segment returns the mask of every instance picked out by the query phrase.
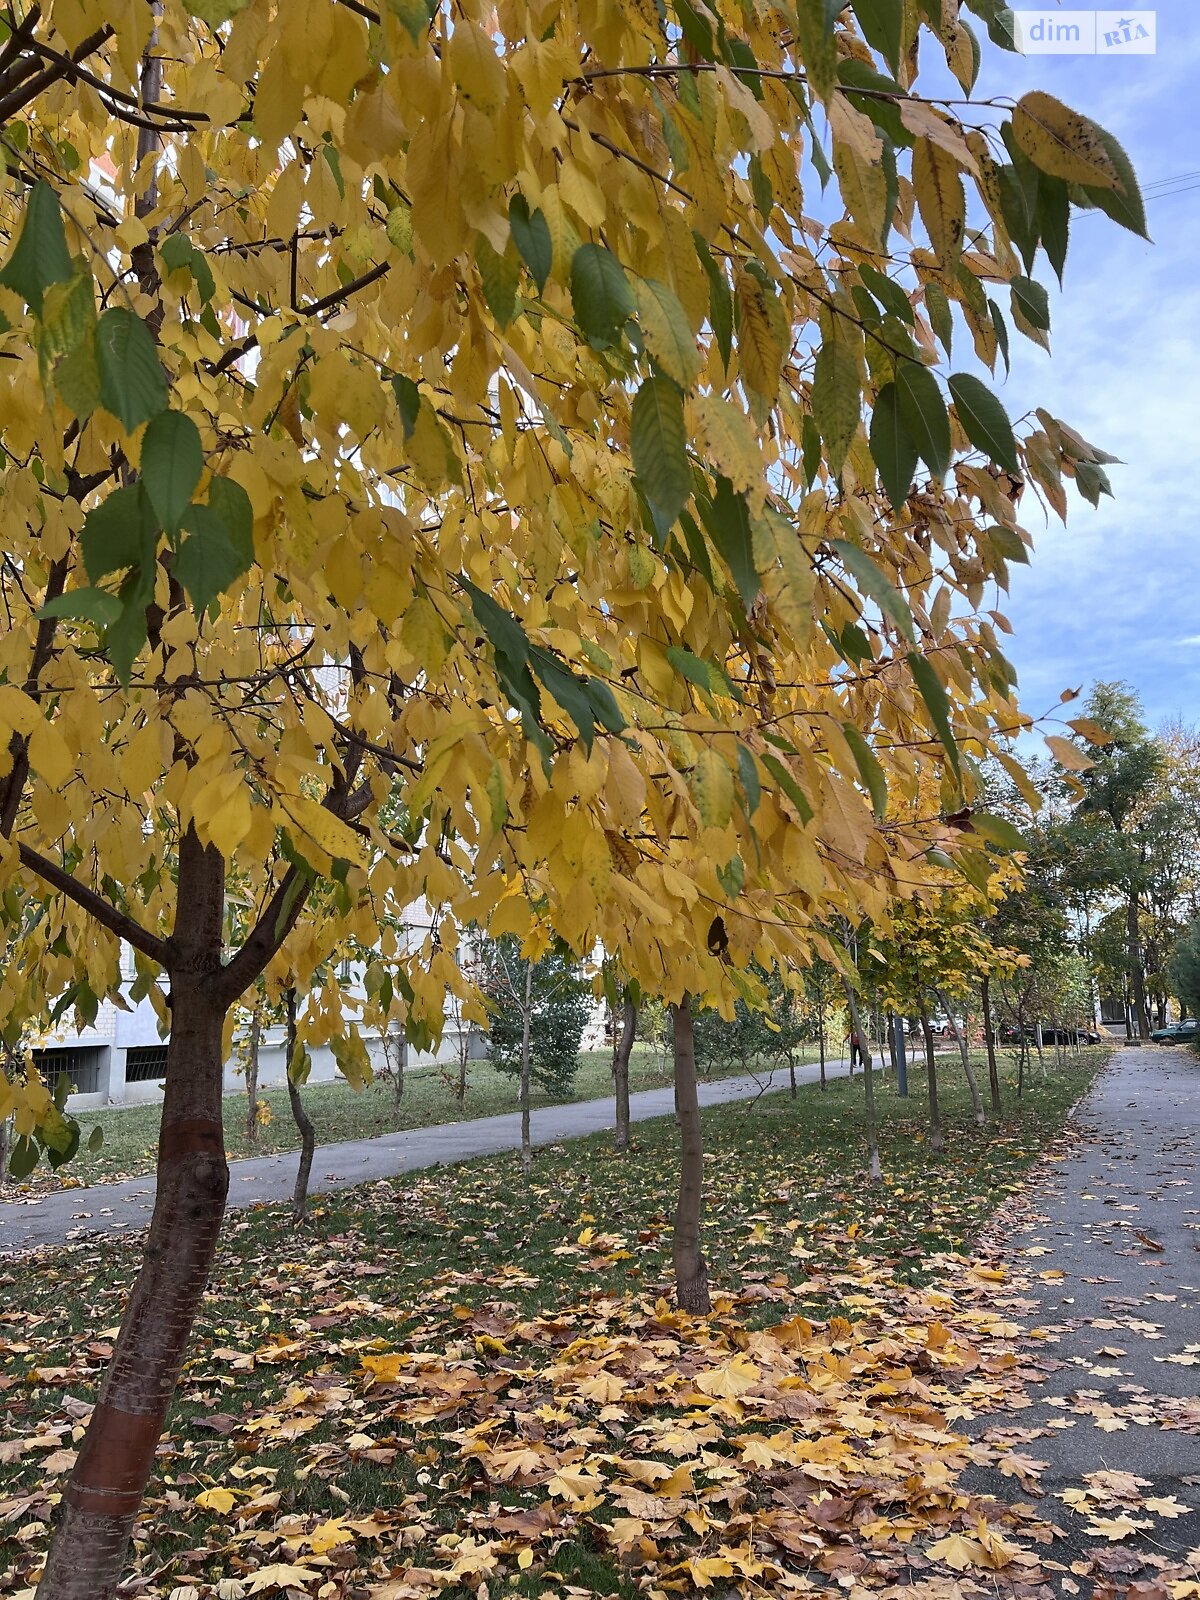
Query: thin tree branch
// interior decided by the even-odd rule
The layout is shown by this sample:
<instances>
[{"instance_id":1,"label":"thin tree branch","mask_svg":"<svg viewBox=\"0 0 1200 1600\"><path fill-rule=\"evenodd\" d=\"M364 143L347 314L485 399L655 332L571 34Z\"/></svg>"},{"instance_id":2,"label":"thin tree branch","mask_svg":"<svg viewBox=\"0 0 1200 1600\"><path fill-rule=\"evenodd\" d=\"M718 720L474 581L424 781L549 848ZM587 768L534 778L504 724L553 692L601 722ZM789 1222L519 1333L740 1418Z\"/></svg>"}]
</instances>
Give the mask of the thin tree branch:
<instances>
[{"instance_id":1,"label":"thin tree branch","mask_svg":"<svg viewBox=\"0 0 1200 1600\"><path fill-rule=\"evenodd\" d=\"M150 932L96 891L81 883L62 867L36 852L26 844L19 843L20 862L30 871L78 905L104 927L165 968L168 954L166 942Z\"/></svg>"}]
</instances>

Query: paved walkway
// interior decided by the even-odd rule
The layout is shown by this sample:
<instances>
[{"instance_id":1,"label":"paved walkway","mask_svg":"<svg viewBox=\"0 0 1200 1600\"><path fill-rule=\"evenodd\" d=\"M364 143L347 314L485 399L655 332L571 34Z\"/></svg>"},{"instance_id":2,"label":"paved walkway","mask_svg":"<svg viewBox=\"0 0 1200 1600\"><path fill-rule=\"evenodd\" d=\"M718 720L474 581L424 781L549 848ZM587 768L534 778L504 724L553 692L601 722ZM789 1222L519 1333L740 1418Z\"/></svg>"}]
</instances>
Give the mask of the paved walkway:
<instances>
[{"instance_id":1,"label":"paved walkway","mask_svg":"<svg viewBox=\"0 0 1200 1600\"><path fill-rule=\"evenodd\" d=\"M521 1122L519 1112L393 1133L369 1139L317 1146L310 1186L312 1194L519 1148ZM0 1203L0 1257L97 1233L134 1230L147 1223L154 1203L155 1179L147 1176ZM230 1162L230 1208L290 1199L295 1179L296 1151ZM612 1097L533 1110L530 1135L535 1146L543 1146L613 1128ZM702 1107L754 1099L767 1089L786 1089L789 1079L786 1070L700 1083L699 1096ZM630 1118L638 1122L674 1113L673 1088L640 1091L630 1096ZM798 1083L819 1081L818 1066L797 1067ZM827 1063L828 1076L845 1076L849 1063L844 1060Z\"/></svg>"},{"instance_id":2,"label":"paved walkway","mask_svg":"<svg viewBox=\"0 0 1200 1600\"><path fill-rule=\"evenodd\" d=\"M1034 1347L1046 1379L1030 1392L1035 1403L1005 1419L987 1418L975 1429L1048 1464L1040 1479L1039 1511L1064 1529L1076 1553L1106 1545L1104 1537L1085 1532L1088 1521L1055 1495L1086 1486L1089 1473L1134 1474L1143 1485L1116 1478L1091 1480L1119 1497L1092 1507L1093 1515L1114 1520L1125 1513L1144 1526L1105 1557L1119 1574L1131 1548L1176 1559L1200 1544L1200 1060L1190 1050L1121 1047L1079 1111L1085 1137L1064 1161L1044 1195L1034 1197L1040 1216L1008 1240L1005 1253L1031 1274L1036 1303L1021 1320L1054 1333L1056 1342ZM1014 1498L1013 1482L989 1470L975 1482L1005 1501Z\"/></svg>"}]
</instances>

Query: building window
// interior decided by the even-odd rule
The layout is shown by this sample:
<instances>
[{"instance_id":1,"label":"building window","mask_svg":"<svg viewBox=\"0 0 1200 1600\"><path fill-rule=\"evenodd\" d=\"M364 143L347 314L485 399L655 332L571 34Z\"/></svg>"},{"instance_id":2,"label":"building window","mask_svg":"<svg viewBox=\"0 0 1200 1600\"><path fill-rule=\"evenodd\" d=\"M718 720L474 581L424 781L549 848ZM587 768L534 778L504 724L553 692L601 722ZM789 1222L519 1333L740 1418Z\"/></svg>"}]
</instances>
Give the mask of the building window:
<instances>
[{"instance_id":1,"label":"building window","mask_svg":"<svg viewBox=\"0 0 1200 1600\"><path fill-rule=\"evenodd\" d=\"M132 1048L126 1051L126 1068L125 1075L127 1083L154 1081L165 1079L167 1069L168 1046L164 1044L155 1046Z\"/></svg>"},{"instance_id":2,"label":"building window","mask_svg":"<svg viewBox=\"0 0 1200 1600\"><path fill-rule=\"evenodd\" d=\"M101 1063L104 1052L103 1047L68 1047L59 1049L33 1050L33 1061L52 1093L57 1087L59 1079L65 1076L72 1084L75 1092L87 1094L99 1092Z\"/></svg>"}]
</instances>

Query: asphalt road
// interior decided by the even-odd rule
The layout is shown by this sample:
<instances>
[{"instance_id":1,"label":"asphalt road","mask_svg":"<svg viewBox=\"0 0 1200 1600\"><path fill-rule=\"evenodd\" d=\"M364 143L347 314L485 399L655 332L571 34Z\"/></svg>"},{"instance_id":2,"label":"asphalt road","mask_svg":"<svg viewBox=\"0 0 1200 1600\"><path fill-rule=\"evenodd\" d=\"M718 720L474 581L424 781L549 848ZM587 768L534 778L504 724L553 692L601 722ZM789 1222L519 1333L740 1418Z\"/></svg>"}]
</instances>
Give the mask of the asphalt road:
<instances>
[{"instance_id":1,"label":"asphalt road","mask_svg":"<svg viewBox=\"0 0 1200 1600\"><path fill-rule=\"evenodd\" d=\"M1019 1429L1019 1451L1045 1463L1039 1511L1066 1531L1069 1548L1077 1553L1105 1547L1118 1575L1129 1551L1176 1558L1200 1544L1200 1059L1182 1047L1118 1049L1078 1116L1086 1132L1036 1203L1039 1217L1009 1240L1005 1252L1031 1274L1036 1304L1022 1320L1055 1336L1044 1348L1044 1381L1031 1391L1035 1403L1011 1416L986 1419L970 1431L999 1440ZM1116 1544L1086 1533L1088 1519L1054 1496L1086 1484L1087 1474L1125 1472L1145 1481L1125 1504L1112 1502L1094 1514L1111 1520L1125 1513L1147 1526ZM990 1470L979 1471L972 1486L1011 1501L1014 1482ZM1144 1508L1146 1498L1190 1508L1184 1515Z\"/></svg>"},{"instance_id":2,"label":"asphalt road","mask_svg":"<svg viewBox=\"0 0 1200 1600\"><path fill-rule=\"evenodd\" d=\"M513 1113L317 1147L310 1186L312 1194L520 1148L520 1114ZM155 1179L148 1176L0 1202L0 1257L95 1234L136 1230L147 1223L154 1203ZM295 1151L230 1162L230 1208L291 1199L298 1156ZM531 1135L534 1146L546 1146L613 1127L613 1101L610 1097L532 1111ZM699 1084L701 1106L751 1100L768 1088L779 1090L789 1084L786 1070L770 1074L729 1078ZM674 1113L672 1088L636 1092L630 1099L631 1120L642 1121ZM808 1083L819 1079L819 1067L797 1067L797 1082ZM843 1076L849 1069L845 1060L827 1063L829 1076Z\"/></svg>"}]
</instances>

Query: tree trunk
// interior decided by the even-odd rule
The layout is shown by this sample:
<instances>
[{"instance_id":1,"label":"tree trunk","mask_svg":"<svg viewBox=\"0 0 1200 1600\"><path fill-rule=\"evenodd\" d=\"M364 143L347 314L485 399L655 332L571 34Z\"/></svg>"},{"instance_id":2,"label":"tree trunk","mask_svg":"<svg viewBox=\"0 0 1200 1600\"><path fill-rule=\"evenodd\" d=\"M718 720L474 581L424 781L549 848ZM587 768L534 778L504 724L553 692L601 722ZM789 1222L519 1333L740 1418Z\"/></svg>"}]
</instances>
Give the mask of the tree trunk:
<instances>
[{"instance_id":1,"label":"tree trunk","mask_svg":"<svg viewBox=\"0 0 1200 1600\"><path fill-rule=\"evenodd\" d=\"M907 1046L905 1019L896 1014L893 1018L894 1044L897 1072L897 1093L899 1098L909 1098Z\"/></svg>"},{"instance_id":2,"label":"tree trunk","mask_svg":"<svg viewBox=\"0 0 1200 1600\"><path fill-rule=\"evenodd\" d=\"M1041 1075L1044 1080L1047 1076L1045 1064L1043 1042L1043 1030L1042 1025L1039 1020L1035 1025L1035 1043L1037 1051Z\"/></svg>"},{"instance_id":3,"label":"tree trunk","mask_svg":"<svg viewBox=\"0 0 1200 1600\"><path fill-rule=\"evenodd\" d=\"M930 1131L929 1142L931 1150L939 1153L944 1151L945 1143L941 1124L936 1062L932 1030L926 1010L922 1009L920 1018L924 1041L927 1069Z\"/></svg>"},{"instance_id":4,"label":"tree trunk","mask_svg":"<svg viewBox=\"0 0 1200 1600\"><path fill-rule=\"evenodd\" d=\"M1149 1032L1144 970L1141 955L1138 925L1138 902L1136 894L1131 893L1128 898L1127 915L1128 956L1139 1039L1145 1041L1149 1039Z\"/></svg>"},{"instance_id":5,"label":"tree trunk","mask_svg":"<svg viewBox=\"0 0 1200 1600\"><path fill-rule=\"evenodd\" d=\"M637 1028L637 1007L627 991L623 1002L621 1034L615 1043L613 1061L615 1117L615 1150L626 1153L630 1147L629 1065Z\"/></svg>"},{"instance_id":6,"label":"tree trunk","mask_svg":"<svg viewBox=\"0 0 1200 1600\"><path fill-rule=\"evenodd\" d=\"M788 1062L790 1085L790 1097L795 1100L798 1094L798 1088L796 1074L796 1067L794 1055L789 1051L788 1058Z\"/></svg>"},{"instance_id":7,"label":"tree trunk","mask_svg":"<svg viewBox=\"0 0 1200 1600\"><path fill-rule=\"evenodd\" d=\"M298 1226L306 1220L308 1190L316 1142L315 1128L303 1105L299 1089L292 1076L292 1067L297 1045L296 994L294 987L289 987L286 996L287 1028L287 1088L292 1116L301 1137L301 1151L293 1193L293 1224Z\"/></svg>"},{"instance_id":8,"label":"tree trunk","mask_svg":"<svg viewBox=\"0 0 1200 1600\"><path fill-rule=\"evenodd\" d=\"M985 1126L987 1120L977 1079L969 1058L969 1046L963 1029L956 1015L951 1009L946 995L939 990L938 995L940 1003L950 1021L959 1050L962 1066L967 1080L972 1103L973 1114L977 1127Z\"/></svg>"},{"instance_id":9,"label":"tree trunk","mask_svg":"<svg viewBox=\"0 0 1200 1600\"><path fill-rule=\"evenodd\" d=\"M8 1160L12 1139L13 1122L12 1118L5 1118L0 1124L0 1184L4 1183L7 1176Z\"/></svg>"},{"instance_id":10,"label":"tree trunk","mask_svg":"<svg viewBox=\"0 0 1200 1600\"><path fill-rule=\"evenodd\" d=\"M407 1039L402 1035L395 1041L396 1057L394 1075L394 1106L399 1107L403 1099L405 1091L405 1075L407 1052ZM385 1022L384 1026L386 1031L390 1025Z\"/></svg>"},{"instance_id":11,"label":"tree trunk","mask_svg":"<svg viewBox=\"0 0 1200 1600\"><path fill-rule=\"evenodd\" d=\"M879 1150L874 1096L873 1064L869 1041L863 1028L859 1010L853 989L848 982L844 985L852 1026L852 1036L857 1042L864 1073L866 1120L869 1156L869 1179L872 1184L879 1184L883 1179Z\"/></svg>"},{"instance_id":12,"label":"tree trunk","mask_svg":"<svg viewBox=\"0 0 1200 1600\"><path fill-rule=\"evenodd\" d=\"M990 999L990 975L984 975L981 986L982 1003L988 1063L991 1106L993 1117L998 1122L1002 1115L1002 1103Z\"/></svg>"},{"instance_id":13,"label":"tree trunk","mask_svg":"<svg viewBox=\"0 0 1200 1600\"><path fill-rule=\"evenodd\" d=\"M256 1144L259 1130L257 1093L258 1087L259 1057L262 1031L262 999L257 997L251 1015L246 1074L246 1084L248 1105L246 1130L248 1142Z\"/></svg>"},{"instance_id":14,"label":"tree trunk","mask_svg":"<svg viewBox=\"0 0 1200 1600\"><path fill-rule=\"evenodd\" d=\"M700 1222L703 1197L703 1147L697 1088L694 1036L689 995L673 1008L675 1101L680 1135L680 1179L673 1240L673 1261L676 1278L677 1303L682 1310L705 1315L711 1310L706 1265L700 1243Z\"/></svg>"},{"instance_id":15,"label":"tree trunk","mask_svg":"<svg viewBox=\"0 0 1200 1600\"><path fill-rule=\"evenodd\" d=\"M527 1177L531 1174L532 1166L530 1116L530 1049L533 960L526 960L525 972L523 1019L520 1064L521 1156L522 1173Z\"/></svg>"},{"instance_id":16,"label":"tree trunk","mask_svg":"<svg viewBox=\"0 0 1200 1600\"><path fill-rule=\"evenodd\" d=\"M465 1043L460 1039L457 1078L454 1091L456 1100L460 1107L464 1104L467 1088L468 1067L470 1046L470 1035L469 1032Z\"/></svg>"},{"instance_id":17,"label":"tree trunk","mask_svg":"<svg viewBox=\"0 0 1200 1600\"><path fill-rule=\"evenodd\" d=\"M893 1072L899 1075L899 1064L897 1047L896 1024L896 1014L889 1009L886 1014L886 1034L889 1058Z\"/></svg>"},{"instance_id":18,"label":"tree trunk","mask_svg":"<svg viewBox=\"0 0 1200 1600\"><path fill-rule=\"evenodd\" d=\"M217 1244L229 1184L222 1127L222 1030L226 1004L217 987L222 946L224 863L215 850L203 849L190 829L180 842L177 923L170 943L171 1031L158 1152L156 1197L140 1270L132 1288L101 1391L63 1498L58 1522L36 1600L111 1600L119 1583L130 1534L142 1501Z\"/></svg>"},{"instance_id":19,"label":"tree trunk","mask_svg":"<svg viewBox=\"0 0 1200 1600\"><path fill-rule=\"evenodd\" d=\"M823 1005L818 1008L819 1060L820 1088L823 1093L827 1088L825 1018Z\"/></svg>"}]
</instances>

